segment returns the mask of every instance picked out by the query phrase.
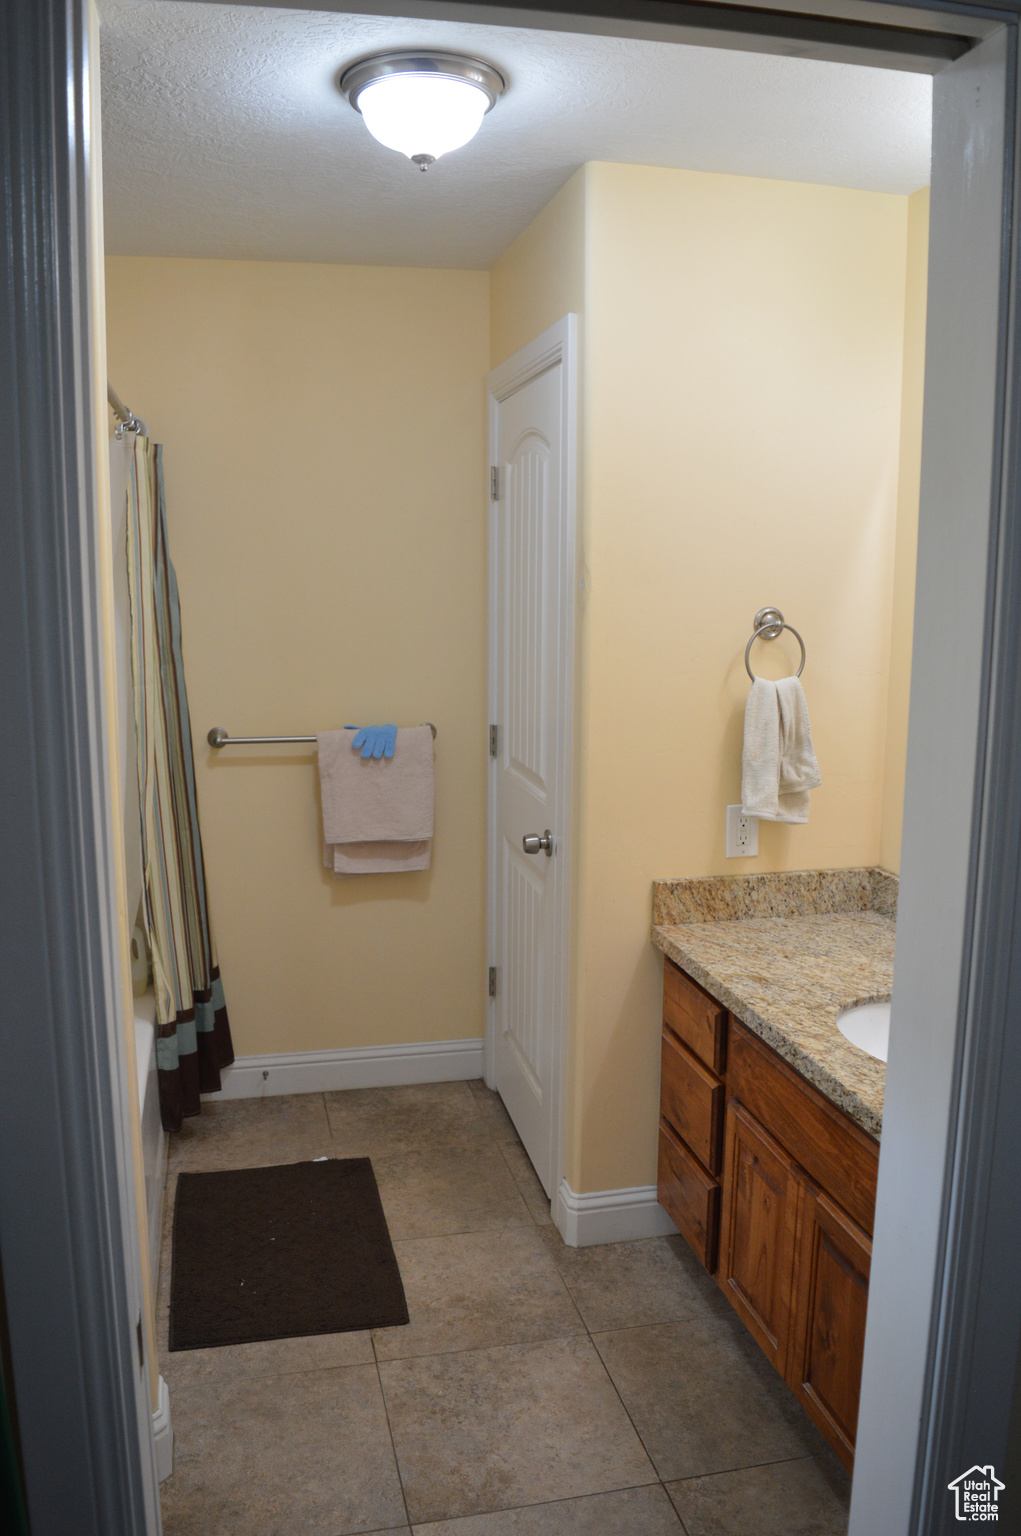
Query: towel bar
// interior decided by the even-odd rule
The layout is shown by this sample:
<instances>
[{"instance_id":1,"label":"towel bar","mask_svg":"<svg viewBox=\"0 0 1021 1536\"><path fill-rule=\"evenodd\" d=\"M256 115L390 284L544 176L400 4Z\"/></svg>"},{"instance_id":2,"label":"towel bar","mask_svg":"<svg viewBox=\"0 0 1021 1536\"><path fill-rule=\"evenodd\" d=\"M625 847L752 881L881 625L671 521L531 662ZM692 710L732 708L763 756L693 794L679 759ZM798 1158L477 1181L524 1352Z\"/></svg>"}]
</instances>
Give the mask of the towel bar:
<instances>
[{"instance_id":1,"label":"towel bar","mask_svg":"<svg viewBox=\"0 0 1021 1536\"><path fill-rule=\"evenodd\" d=\"M231 737L222 727L212 727L206 736L210 746L217 748L230 744L292 744L305 743L314 744L317 740L317 735L285 736L265 736ZM422 722L428 725L435 741L438 729L430 722Z\"/></svg>"},{"instance_id":2,"label":"towel bar","mask_svg":"<svg viewBox=\"0 0 1021 1536\"><path fill-rule=\"evenodd\" d=\"M804 669L806 658L806 648L801 635L795 628L787 623L781 611L775 607L767 606L757 612L753 621L753 633L749 639L745 652L745 666L749 676L754 683L757 679L750 666L749 659L751 647L756 639L773 640L786 628L798 641L801 653L801 661L795 676L800 677Z\"/></svg>"}]
</instances>

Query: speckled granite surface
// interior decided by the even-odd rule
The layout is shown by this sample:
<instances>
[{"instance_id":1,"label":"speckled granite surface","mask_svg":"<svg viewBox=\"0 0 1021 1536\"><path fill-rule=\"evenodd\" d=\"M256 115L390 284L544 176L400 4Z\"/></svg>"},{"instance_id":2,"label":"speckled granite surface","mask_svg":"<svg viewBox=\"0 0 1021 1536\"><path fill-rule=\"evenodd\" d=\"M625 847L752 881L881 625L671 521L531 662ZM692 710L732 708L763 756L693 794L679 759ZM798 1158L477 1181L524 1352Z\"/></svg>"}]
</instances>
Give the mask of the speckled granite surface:
<instances>
[{"instance_id":1,"label":"speckled granite surface","mask_svg":"<svg viewBox=\"0 0 1021 1536\"><path fill-rule=\"evenodd\" d=\"M896 917L898 879L880 869L863 867L826 871L810 871L698 878L653 882L653 924L682 924L765 917L781 918L874 910L887 916Z\"/></svg>"},{"instance_id":2,"label":"speckled granite surface","mask_svg":"<svg viewBox=\"0 0 1021 1536\"><path fill-rule=\"evenodd\" d=\"M880 1137L886 1066L845 1040L836 1027L837 1013L846 1006L890 999L896 922L882 910L856 910L809 912L796 916L756 916L724 920L708 918L678 923L660 922L653 928L654 943L870 1135ZM890 892L884 888L879 899L888 907ZM674 886L709 882L671 882Z\"/></svg>"},{"instance_id":3,"label":"speckled granite surface","mask_svg":"<svg viewBox=\"0 0 1021 1536\"><path fill-rule=\"evenodd\" d=\"M876 868L871 871L872 879L872 909L888 917L896 918L899 883L898 877Z\"/></svg>"}]
</instances>

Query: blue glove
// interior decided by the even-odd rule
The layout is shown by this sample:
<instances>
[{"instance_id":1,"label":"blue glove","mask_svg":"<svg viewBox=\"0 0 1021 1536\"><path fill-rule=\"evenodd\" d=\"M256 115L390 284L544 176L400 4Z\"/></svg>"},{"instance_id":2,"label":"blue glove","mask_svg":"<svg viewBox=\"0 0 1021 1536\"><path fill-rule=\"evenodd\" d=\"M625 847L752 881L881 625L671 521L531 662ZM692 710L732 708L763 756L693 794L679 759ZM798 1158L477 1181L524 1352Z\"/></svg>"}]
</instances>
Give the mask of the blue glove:
<instances>
[{"instance_id":1,"label":"blue glove","mask_svg":"<svg viewBox=\"0 0 1021 1536\"><path fill-rule=\"evenodd\" d=\"M361 749L362 760L371 758L378 759L385 757L389 760L393 758L397 734L397 725L388 725L364 727L357 730L352 743L352 750Z\"/></svg>"}]
</instances>

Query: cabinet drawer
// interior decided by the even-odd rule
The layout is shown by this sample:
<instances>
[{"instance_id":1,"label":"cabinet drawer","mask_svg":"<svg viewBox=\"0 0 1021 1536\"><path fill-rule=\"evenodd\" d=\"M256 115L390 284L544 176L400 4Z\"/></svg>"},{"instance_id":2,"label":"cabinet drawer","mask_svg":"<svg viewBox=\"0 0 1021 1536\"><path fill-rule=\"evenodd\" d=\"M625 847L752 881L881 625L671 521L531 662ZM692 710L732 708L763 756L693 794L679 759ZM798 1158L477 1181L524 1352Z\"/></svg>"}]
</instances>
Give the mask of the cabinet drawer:
<instances>
[{"instance_id":1,"label":"cabinet drawer","mask_svg":"<svg viewBox=\"0 0 1021 1536\"><path fill-rule=\"evenodd\" d=\"M701 1061L718 1073L723 1072L726 1044L726 1010L689 978L669 959L664 960L663 1022Z\"/></svg>"},{"instance_id":2,"label":"cabinet drawer","mask_svg":"<svg viewBox=\"0 0 1021 1536\"><path fill-rule=\"evenodd\" d=\"M688 1147L711 1173L718 1174L721 1167L721 1138L725 1091L719 1079L712 1073L668 1031L664 1031L662 1042L661 1113Z\"/></svg>"},{"instance_id":3,"label":"cabinet drawer","mask_svg":"<svg viewBox=\"0 0 1021 1536\"><path fill-rule=\"evenodd\" d=\"M709 1177L666 1124L661 1121L659 1138L658 1199L690 1246L711 1274L716 1266L719 1219L720 1188L716 1180Z\"/></svg>"}]
</instances>

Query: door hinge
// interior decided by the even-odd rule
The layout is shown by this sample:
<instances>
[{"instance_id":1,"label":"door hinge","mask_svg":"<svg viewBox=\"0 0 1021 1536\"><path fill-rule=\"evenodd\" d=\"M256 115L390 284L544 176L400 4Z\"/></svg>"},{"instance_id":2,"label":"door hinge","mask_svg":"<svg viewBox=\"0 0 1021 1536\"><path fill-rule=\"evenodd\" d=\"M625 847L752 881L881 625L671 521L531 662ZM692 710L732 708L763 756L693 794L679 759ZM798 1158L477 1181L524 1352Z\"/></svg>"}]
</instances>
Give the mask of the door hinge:
<instances>
[{"instance_id":1,"label":"door hinge","mask_svg":"<svg viewBox=\"0 0 1021 1536\"><path fill-rule=\"evenodd\" d=\"M488 994L490 998L496 997L497 974L497 968L491 965L488 972Z\"/></svg>"},{"instance_id":2,"label":"door hinge","mask_svg":"<svg viewBox=\"0 0 1021 1536\"><path fill-rule=\"evenodd\" d=\"M499 501L499 467L495 466L491 466L490 477L490 493L491 501Z\"/></svg>"},{"instance_id":3,"label":"door hinge","mask_svg":"<svg viewBox=\"0 0 1021 1536\"><path fill-rule=\"evenodd\" d=\"M493 759L498 756L498 724L490 724L489 729L489 754Z\"/></svg>"},{"instance_id":4,"label":"door hinge","mask_svg":"<svg viewBox=\"0 0 1021 1536\"><path fill-rule=\"evenodd\" d=\"M139 1366L140 1371L144 1371L145 1365L143 1335L143 1328L141 1315L139 1312L136 1325L136 1334L138 1354Z\"/></svg>"}]
</instances>

